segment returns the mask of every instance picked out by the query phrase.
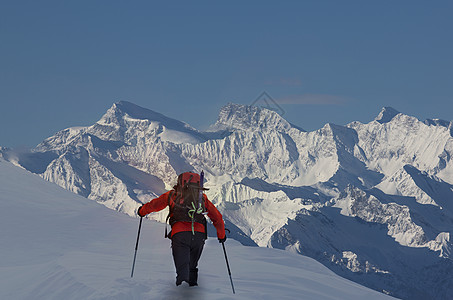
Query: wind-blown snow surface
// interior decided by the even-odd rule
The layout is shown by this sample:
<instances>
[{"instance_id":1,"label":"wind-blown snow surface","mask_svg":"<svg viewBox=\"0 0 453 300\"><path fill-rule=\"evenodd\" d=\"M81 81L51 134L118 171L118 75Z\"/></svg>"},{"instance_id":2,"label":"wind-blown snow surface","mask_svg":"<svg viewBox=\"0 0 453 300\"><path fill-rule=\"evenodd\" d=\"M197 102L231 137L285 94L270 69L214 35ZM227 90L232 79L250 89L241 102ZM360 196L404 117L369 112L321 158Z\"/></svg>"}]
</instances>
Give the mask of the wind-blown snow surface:
<instances>
[{"instance_id":1,"label":"wind-blown snow surface","mask_svg":"<svg viewBox=\"0 0 453 300\"><path fill-rule=\"evenodd\" d=\"M163 224L144 220L134 279L129 278L137 229L138 220L110 210L98 204L68 192L34 175L0 159L0 254L0 299L18 300L23 299L43 300L60 299L245 299L389 299L392 298L361 286L336 275L312 259L280 250L243 246L233 240L227 240L226 245L235 283L236 295L232 294L221 247L215 239L208 239L200 263L199 288L176 287L169 240L163 237Z\"/></svg>"},{"instance_id":2,"label":"wind-blown snow surface","mask_svg":"<svg viewBox=\"0 0 453 300\"><path fill-rule=\"evenodd\" d=\"M329 124L314 132L306 132L288 122L275 112L257 107L229 104L222 108L217 121L208 132L201 132L184 123L127 102L114 104L99 121L91 126L65 129L44 141L29 153L19 153L6 149L0 149L4 158L73 192L103 204L108 207L133 216L140 205L172 187L179 173L190 170L205 171L207 194L223 213L235 238L243 244L284 249L314 258L338 274L372 288L406 299L453 299L453 272L451 236L453 232L453 123L440 120L420 121L388 107L383 109L375 119L365 124L354 122L345 126ZM166 211L151 217L164 222Z\"/></svg>"}]
</instances>

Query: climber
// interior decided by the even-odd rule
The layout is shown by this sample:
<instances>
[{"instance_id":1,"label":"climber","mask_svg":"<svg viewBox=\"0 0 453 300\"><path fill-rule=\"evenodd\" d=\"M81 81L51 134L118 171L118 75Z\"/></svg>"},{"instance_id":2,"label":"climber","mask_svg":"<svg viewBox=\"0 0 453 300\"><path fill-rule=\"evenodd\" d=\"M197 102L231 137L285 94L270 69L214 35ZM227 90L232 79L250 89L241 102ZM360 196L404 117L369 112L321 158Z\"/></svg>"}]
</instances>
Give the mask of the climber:
<instances>
[{"instance_id":1,"label":"climber","mask_svg":"<svg viewBox=\"0 0 453 300\"><path fill-rule=\"evenodd\" d=\"M219 242L224 243L226 239L224 222L221 214L203 192L203 173L200 175L196 173L186 172L178 176L177 184L169 191L141 206L137 212L141 218L152 212L160 211L169 206L169 212L167 220L171 226L171 232L165 234L171 241L172 253L177 276L176 281L177 286L181 285L184 281L191 286L198 286L198 270L197 266L200 258L207 235L207 222L205 216L207 214L216 229Z\"/></svg>"}]
</instances>

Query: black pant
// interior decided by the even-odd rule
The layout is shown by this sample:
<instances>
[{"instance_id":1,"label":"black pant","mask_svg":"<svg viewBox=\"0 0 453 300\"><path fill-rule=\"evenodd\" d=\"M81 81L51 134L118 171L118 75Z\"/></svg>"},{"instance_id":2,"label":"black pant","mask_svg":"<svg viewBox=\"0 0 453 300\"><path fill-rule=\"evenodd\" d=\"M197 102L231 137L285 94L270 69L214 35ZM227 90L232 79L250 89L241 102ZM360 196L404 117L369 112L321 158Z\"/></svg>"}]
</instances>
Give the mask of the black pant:
<instances>
[{"instance_id":1,"label":"black pant","mask_svg":"<svg viewBox=\"0 0 453 300\"><path fill-rule=\"evenodd\" d=\"M205 233L195 232L195 235L190 231L188 232L180 232L173 235L171 239L172 241L172 252L177 275L176 284L178 285L185 281L192 286L197 285L198 273L197 265L202 252L205 240Z\"/></svg>"}]
</instances>

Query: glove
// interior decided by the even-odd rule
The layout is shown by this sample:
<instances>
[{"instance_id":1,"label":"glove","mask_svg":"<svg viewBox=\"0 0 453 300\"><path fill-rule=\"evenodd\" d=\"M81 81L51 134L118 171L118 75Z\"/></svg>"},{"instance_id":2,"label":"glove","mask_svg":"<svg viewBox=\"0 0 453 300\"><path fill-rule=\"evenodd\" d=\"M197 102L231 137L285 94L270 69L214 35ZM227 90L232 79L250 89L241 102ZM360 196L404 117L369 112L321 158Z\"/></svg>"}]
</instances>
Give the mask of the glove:
<instances>
[{"instance_id":1,"label":"glove","mask_svg":"<svg viewBox=\"0 0 453 300\"><path fill-rule=\"evenodd\" d=\"M145 215L146 214L141 214L140 211L144 205L142 205L142 207L141 205L137 211L137 213L140 217L144 217Z\"/></svg>"},{"instance_id":2,"label":"glove","mask_svg":"<svg viewBox=\"0 0 453 300\"><path fill-rule=\"evenodd\" d=\"M219 238L218 237L219 243L224 243L225 242L227 238L225 234L225 237L223 239Z\"/></svg>"}]
</instances>

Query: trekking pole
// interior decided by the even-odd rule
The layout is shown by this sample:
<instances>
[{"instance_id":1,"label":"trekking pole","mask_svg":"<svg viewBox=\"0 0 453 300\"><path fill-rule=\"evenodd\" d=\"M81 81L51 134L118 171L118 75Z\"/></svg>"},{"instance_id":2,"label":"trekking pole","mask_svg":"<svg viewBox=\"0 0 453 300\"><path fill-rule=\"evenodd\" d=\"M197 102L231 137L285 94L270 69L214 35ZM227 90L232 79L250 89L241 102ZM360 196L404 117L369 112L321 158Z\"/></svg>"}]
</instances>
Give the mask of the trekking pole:
<instances>
[{"instance_id":1,"label":"trekking pole","mask_svg":"<svg viewBox=\"0 0 453 300\"><path fill-rule=\"evenodd\" d=\"M229 264L226 251L224 244L224 242L222 242L222 245L223 249L226 262L228 272L232 288L233 294L235 294L235 291L232 279L232 277Z\"/></svg>"},{"instance_id":2,"label":"trekking pole","mask_svg":"<svg viewBox=\"0 0 453 300\"><path fill-rule=\"evenodd\" d=\"M133 276L135 265L136 258L138 247L140 234L142 222L143 217L140 217L140 219L138 231L137 238L136 242L135 251L133 262L131 274L131 279Z\"/></svg>"}]
</instances>

